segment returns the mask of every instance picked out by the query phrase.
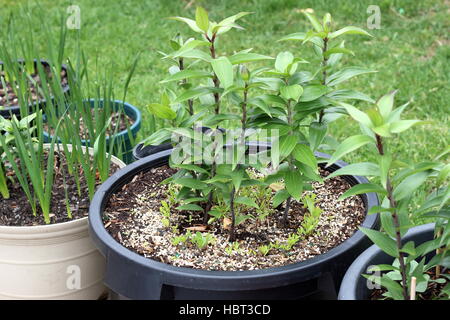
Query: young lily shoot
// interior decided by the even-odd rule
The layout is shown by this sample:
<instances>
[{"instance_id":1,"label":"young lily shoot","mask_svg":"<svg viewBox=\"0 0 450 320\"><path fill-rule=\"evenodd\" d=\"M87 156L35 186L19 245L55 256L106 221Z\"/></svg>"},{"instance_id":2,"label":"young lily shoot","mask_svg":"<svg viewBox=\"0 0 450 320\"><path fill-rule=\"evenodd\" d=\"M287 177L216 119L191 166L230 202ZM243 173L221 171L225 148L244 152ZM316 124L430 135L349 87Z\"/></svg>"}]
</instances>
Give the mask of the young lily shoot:
<instances>
[{"instance_id":1,"label":"young lily shoot","mask_svg":"<svg viewBox=\"0 0 450 320\"><path fill-rule=\"evenodd\" d=\"M395 108L394 103L395 91L383 96L365 112L345 103L339 103L362 128L362 134L349 137L340 144L328 163L330 165L347 154L365 146L371 149L376 161L353 164L336 171L330 176L345 175L349 173L374 177L373 182L354 186L339 198L344 199L359 193L376 192L382 199L381 205L371 208L369 214L380 213L382 231L360 228L376 245L395 260L392 265L373 266L370 272L376 270L384 272L381 276L367 275L368 278L384 288L383 297L407 300L411 299L411 289L419 296L437 285L442 291L437 290L431 293L433 298L449 299L449 286L440 286L448 282L450 276L438 270L449 268L448 264L450 239L448 235L449 227L448 203L450 192L448 183L449 173L449 165L441 162L436 159L411 165L404 159L398 159L389 147L392 140L405 131L414 126L427 123L416 119L405 120L400 117L408 104ZM436 217L435 239L417 246L413 241L403 243L402 238L410 228L414 226L413 219ZM434 184L433 190L422 203L416 204L414 195L426 183ZM425 256L436 250L436 254L430 261ZM412 288L412 278L415 278L416 286ZM434 277L429 276L434 268ZM447 151L439 157L446 155Z\"/></svg>"}]
</instances>

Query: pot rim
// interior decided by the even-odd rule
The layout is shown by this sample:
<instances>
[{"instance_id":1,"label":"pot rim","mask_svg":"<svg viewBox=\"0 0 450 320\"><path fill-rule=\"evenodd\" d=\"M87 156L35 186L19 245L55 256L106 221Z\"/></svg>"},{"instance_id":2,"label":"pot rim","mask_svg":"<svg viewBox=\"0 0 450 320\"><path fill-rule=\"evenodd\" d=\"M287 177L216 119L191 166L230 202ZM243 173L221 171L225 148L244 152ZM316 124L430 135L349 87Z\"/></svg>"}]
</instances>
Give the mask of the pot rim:
<instances>
[{"instance_id":1,"label":"pot rim","mask_svg":"<svg viewBox=\"0 0 450 320\"><path fill-rule=\"evenodd\" d=\"M165 150L139 160L118 171L107 179L97 190L91 203L89 211L89 227L91 236L99 249L106 257L110 256L110 251L128 261L136 264L143 268L148 268L167 275L167 282L177 281L169 278L176 278L188 276L192 280L196 279L235 280L250 280L255 278L274 277L315 267L343 253L364 239L365 235L359 229L349 238L325 253L303 261L283 266L255 270L235 271L213 271L174 266L146 258L124 247L111 236L103 226L102 215L107 200L116 190L138 173L155 166L164 164L166 158L170 156L172 150ZM375 193L367 193L366 197L366 217L361 226L372 228L378 224L378 214L367 215L370 207L380 204ZM366 183L368 179L358 176L350 176L358 183ZM339 160L334 164L341 167L348 164ZM316 156L330 157L326 154L316 152Z\"/></svg>"}]
</instances>

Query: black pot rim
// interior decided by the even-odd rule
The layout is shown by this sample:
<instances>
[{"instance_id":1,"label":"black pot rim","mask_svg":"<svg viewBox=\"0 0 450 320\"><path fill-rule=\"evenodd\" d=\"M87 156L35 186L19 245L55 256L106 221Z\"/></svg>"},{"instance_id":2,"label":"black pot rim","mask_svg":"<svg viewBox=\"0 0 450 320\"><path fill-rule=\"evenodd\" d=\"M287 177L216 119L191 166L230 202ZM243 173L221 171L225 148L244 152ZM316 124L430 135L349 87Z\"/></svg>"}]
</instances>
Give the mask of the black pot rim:
<instances>
[{"instance_id":1,"label":"black pot rim","mask_svg":"<svg viewBox=\"0 0 450 320\"><path fill-rule=\"evenodd\" d=\"M111 236L104 227L102 216L103 210L107 200L114 192L138 173L155 166L164 164L164 160L170 156L172 150L166 150L139 160L118 171L104 182L97 190L90 205L89 214L89 227L92 239L104 256L108 257L110 250L117 256L143 268L149 268L163 276L166 283L177 283L184 282L187 287L194 282L197 288L209 287L202 281L195 281L204 279L219 281L227 287L241 288L245 280L257 281L262 283L270 279L274 280L289 274L306 271L334 258L365 239L365 235L358 230L349 238L337 246L325 253L307 260L283 266L256 270L236 271L212 271L178 267L146 258L124 247ZM378 214L367 215L361 226L374 229L378 224ZM366 213L370 207L380 204L375 193L367 193ZM358 176L351 176L359 183L367 183L368 179ZM338 161L336 165L343 166L348 165L342 161ZM315 153L321 157L329 156L322 153Z\"/></svg>"},{"instance_id":2,"label":"black pot rim","mask_svg":"<svg viewBox=\"0 0 450 320\"><path fill-rule=\"evenodd\" d=\"M362 274L366 272L367 266L371 264L375 257L383 254L387 256L377 245L374 244L371 246L358 256L348 269L342 281L338 298L340 300L358 300L357 293L358 292L357 287ZM433 223L427 223L429 224L420 225L412 228L406 233L402 239L403 244L404 243L411 241L420 234L434 232L435 224ZM394 257L390 260L393 261Z\"/></svg>"},{"instance_id":3,"label":"black pot rim","mask_svg":"<svg viewBox=\"0 0 450 320\"><path fill-rule=\"evenodd\" d=\"M14 114L19 112L21 106L17 105L12 105L14 106L6 106L1 110L3 115L4 114L8 114L11 112ZM46 103L46 99L40 99L42 100L37 100L29 104L29 106L37 105ZM70 88L68 82L63 88L63 93L65 94L69 92ZM42 64L49 66L51 64L45 59L39 59ZM68 73L68 69L66 64L61 64L61 69L65 70L66 74ZM19 64L20 63L24 63L26 61L23 59L18 59ZM0 61L0 65L2 65L4 61ZM37 59L34 59L35 64L37 61Z\"/></svg>"}]
</instances>

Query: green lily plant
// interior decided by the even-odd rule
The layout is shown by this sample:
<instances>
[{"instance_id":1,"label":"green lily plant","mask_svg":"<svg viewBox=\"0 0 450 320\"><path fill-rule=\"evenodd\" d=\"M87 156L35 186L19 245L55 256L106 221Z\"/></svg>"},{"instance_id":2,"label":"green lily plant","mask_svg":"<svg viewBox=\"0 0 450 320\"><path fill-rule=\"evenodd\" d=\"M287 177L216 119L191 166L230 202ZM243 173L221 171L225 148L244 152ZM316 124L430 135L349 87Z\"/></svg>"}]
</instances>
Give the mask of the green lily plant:
<instances>
[{"instance_id":1,"label":"green lily plant","mask_svg":"<svg viewBox=\"0 0 450 320\"><path fill-rule=\"evenodd\" d=\"M268 188L270 184L283 180L284 187L276 193L273 199L274 208L286 201L282 224L288 226L288 214L292 198L302 202L303 190L311 190L311 181L322 181L318 171L318 161L313 153L324 143L328 125L338 112L345 113L345 109L336 103L352 100L374 101L362 93L346 89L338 89L338 85L355 76L373 71L355 67L338 70L337 65L343 54L353 54L337 39L347 34L370 35L362 29L349 27L333 32L330 14L326 15L321 25L313 15L306 14L316 31L287 36L280 40L301 40L305 43L312 43L316 53L320 57L318 70L314 73L300 70L300 66L309 62L289 52L281 52L274 58L253 52L249 48L230 55L218 50L218 41L223 34L233 29L243 29L236 22L250 13L242 12L217 22L212 21L205 10L199 6L196 11L195 20L182 17L170 18L184 23L200 37L184 40L179 34L171 40L172 53L162 53L163 58L171 62L170 75L161 82L165 87L159 102L150 104L147 108L154 116L163 120L165 126L146 139L145 144L156 144L170 140L173 135L178 136L169 163L171 167L178 169L177 173L164 182L179 186L177 210L202 212L204 224L219 219L227 219L226 227L229 231L231 241L236 240L235 227L253 217L245 213L247 208L261 209L256 201L245 192L240 192L244 188ZM258 131L274 129L262 141L272 141L271 149L264 154L271 154L251 163L249 148L244 141L254 136L258 141ZM320 215L320 209L314 207L312 199L306 202L312 213L306 232L298 234L310 234ZM264 170L269 166L273 172L264 180L252 178L248 172L249 168ZM206 135L199 135L193 125L200 121L203 126L213 128ZM183 146L184 139L194 142L187 147ZM225 133L214 130L221 127L226 129ZM268 210L259 215L264 218ZM269 61L271 66L263 66Z\"/></svg>"},{"instance_id":2,"label":"green lily plant","mask_svg":"<svg viewBox=\"0 0 450 320\"><path fill-rule=\"evenodd\" d=\"M341 199L354 195L375 191L382 199L381 205L372 208L368 214L380 213L382 231L360 228L381 250L395 259L393 264L374 266L372 270L384 271L382 275L366 275L369 279L385 288L384 297L408 300L410 297L412 277L417 279L416 292L425 292L430 282L447 283L450 277L445 274L440 274L439 269L449 267L450 224L448 223L450 216L448 205L450 194L449 181L450 165L439 161L449 150L444 151L440 156L433 160L410 165L395 156L389 149L388 141L413 126L426 123L419 120L402 120L401 115L407 104L394 109L395 90L379 99L371 108L364 112L347 103L339 103L362 128L362 133L345 139L338 147L328 163L330 165L347 154L367 145L375 156L376 161L352 164L334 172L329 177L348 174L369 176L376 178L371 182L354 186L342 195ZM412 219L417 217L433 219L436 224L436 238L418 246L413 242L402 244L402 236L413 226ZM429 181L434 184L433 190L425 200L418 204L414 202L415 192ZM450 287L448 283L442 290L442 296L435 297L449 299ZM431 279L427 271L436 268L437 279ZM435 256L429 261L424 257L429 253L436 250Z\"/></svg>"},{"instance_id":3,"label":"green lily plant","mask_svg":"<svg viewBox=\"0 0 450 320\"><path fill-rule=\"evenodd\" d=\"M280 163L280 170L274 175L268 178L270 182L282 179L285 185L284 189L277 191L273 204L277 206L285 201L285 209L282 224L287 225L291 199L300 200L303 190L311 189L311 181L322 181L318 173L318 163L314 153L324 141L327 131L328 124L336 118L336 114L342 113L342 109L336 107L336 103L351 100L360 100L374 102L371 98L362 93L353 90L343 89L338 89L337 86L355 76L373 71L357 67L349 67L338 70L338 63L343 54L355 54L349 50L344 48L344 41L338 42L341 37L347 34L356 34L370 36L365 30L350 26L333 32L331 14L326 14L321 22L312 14L305 12L306 16L312 25L314 29L304 33L296 33L283 37L280 41L302 41L302 43L312 43L314 51L319 58L320 64L314 73L300 70L299 66L308 62L288 51L279 53L276 58L273 69L265 69L258 81L272 84L267 88L266 93L256 98L260 106L265 105L264 112L257 112L253 117L252 125L268 129L277 128L280 132L279 147L273 148L271 153L272 165L277 168Z\"/></svg>"},{"instance_id":4,"label":"green lily plant","mask_svg":"<svg viewBox=\"0 0 450 320\"><path fill-rule=\"evenodd\" d=\"M349 89L338 89L337 86L356 76L376 72L362 67L354 66L338 69L339 63L343 55L355 56L355 53L345 47L345 41L341 38L346 35L361 35L372 37L366 30L353 26L346 26L338 30L334 30L334 24L330 13L325 14L321 21L314 14L303 11L304 14L310 22L312 29L306 32L301 32L290 34L281 38L279 41L300 41L304 44L311 44L318 59L321 63L313 73L302 71L295 73L295 70L289 70L294 75L288 84L309 84L303 88L305 92L300 100L302 109L305 114L318 112L318 123L313 124L319 129L326 119L330 123L336 116L336 110L329 107L334 107L332 100L357 100L373 102L370 97L360 92ZM329 112L329 117L325 117L328 110Z\"/></svg>"},{"instance_id":5,"label":"green lily plant","mask_svg":"<svg viewBox=\"0 0 450 320\"><path fill-rule=\"evenodd\" d=\"M232 29L244 29L235 22L250 13L242 12L218 22L210 21L207 12L199 6L196 12L196 20L180 17L172 17L171 19L186 23L193 31L199 34L198 39L190 38L184 41L182 37L178 35L170 41L171 46L174 51L170 53L162 53L164 59L169 60L172 64L169 70L170 76L160 82L167 86L175 83L177 88L180 87L184 90L177 94L168 86L164 91L159 102L149 104L148 109L155 117L167 120L167 126L157 131L146 140L145 144L155 144L169 140L173 129L181 127L186 128L192 127L195 122L201 120L204 126L215 128L220 123L241 121L240 117L227 111L228 107L223 105L225 96L241 89L234 88L234 67L240 64L265 60L273 58L245 50L236 53L228 57L218 52L217 44L221 36ZM200 48L207 48L206 52Z\"/></svg>"}]
</instances>

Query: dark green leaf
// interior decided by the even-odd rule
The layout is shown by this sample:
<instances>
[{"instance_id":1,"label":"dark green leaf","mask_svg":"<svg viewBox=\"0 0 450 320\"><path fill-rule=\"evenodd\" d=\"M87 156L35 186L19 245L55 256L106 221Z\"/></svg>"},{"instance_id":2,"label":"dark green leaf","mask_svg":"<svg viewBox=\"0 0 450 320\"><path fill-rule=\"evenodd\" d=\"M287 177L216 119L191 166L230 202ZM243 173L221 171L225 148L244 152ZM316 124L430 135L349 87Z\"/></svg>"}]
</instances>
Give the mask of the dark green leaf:
<instances>
[{"instance_id":1,"label":"dark green leaf","mask_svg":"<svg viewBox=\"0 0 450 320\"><path fill-rule=\"evenodd\" d=\"M361 163L351 164L341 168L333 172L329 175L328 174L327 179L337 176L346 175L372 176L379 176L380 174L380 169L378 165L373 163L368 162L365 162Z\"/></svg>"},{"instance_id":2,"label":"dark green leaf","mask_svg":"<svg viewBox=\"0 0 450 320\"><path fill-rule=\"evenodd\" d=\"M207 187L207 184L199 180L193 178L183 177L184 178L179 178L175 180L174 179L174 183L179 184L186 187L194 189L203 189Z\"/></svg>"},{"instance_id":3,"label":"dark green leaf","mask_svg":"<svg viewBox=\"0 0 450 320\"><path fill-rule=\"evenodd\" d=\"M290 155L294 149L298 142L298 137L293 135L286 135L280 138L280 153L281 159L282 159Z\"/></svg>"},{"instance_id":4,"label":"dark green leaf","mask_svg":"<svg viewBox=\"0 0 450 320\"><path fill-rule=\"evenodd\" d=\"M302 97L303 90L302 86L301 86L298 84L293 84L295 85L284 86L280 88L280 90L281 96L287 100L294 100L295 102L299 101L300 97L301 95Z\"/></svg>"},{"instance_id":5,"label":"dark green leaf","mask_svg":"<svg viewBox=\"0 0 450 320\"><path fill-rule=\"evenodd\" d=\"M347 67L329 76L327 79L326 85L331 86L335 86L349 79L358 75L376 72L376 71L366 69L358 67Z\"/></svg>"},{"instance_id":6,"label":"dark green leaf","mask_svg":"<svg viewBox=\"0 0 450 320\"><path fill-rule=\"evenodd\" d=\"M177 103L186 101L191 99L195 99L199 97L213 92L214 91L210 88L204 87L200 87L192 89L191 89L184 91L181 95L176 98L174 102Z\"/></svg>"},{"instance_id":7,"label":"dark green leaf","mask_svg":"<svg viewBox=\"0 0 450 320\"><path fill-rule=\"evenodd\" d=\"M297 144L293 150L292 154L296 160L310 167L315 171L317 171L317 160L310 148L309 146L302 144Z\"/></svg>"},{"instance_id":8,"label":"dark green leaf","mask_svg":"<svg viewBox=\"0 0 450 320\"><path fill-rule=\"evenodd\" d=\"M313 100L317 99L330 91L330 88L326 86L317 84L313 85L305 86L303 92L299 101L304 102L312 101Z\"/></svg>"},{"instance_id":9,"label":"dark green leaf","mask_svg":"<svg viewBox=\"0 0 450 320\"><path fill-rule=\"evenodd\" d=\"M353 56L355 55L354 52L348 49L340 47L336 47L328 50L324 53L324 57L328 58L330 55L339 53L353 55Z\"/></svg>"},{"instance_id":10,"label":"dark green leaf","mask_svg":"<svg viewBox=\"0 0 450 320\"><path fill-rule=\"evenodd\" d=\"M190 164L171 164L171 167L184 169L201 173L207 174L208 172L208 171L201 167L196 165Z\"/></svg>"},{"instance_id":11,"label":"dark green leaf","mask_svg":"<svg viewBox=\"0 0 450 320\"><path fill-rule=\"evenodd\" d=\"M394 238L396 234L396 229L394 225L393 217L392 216L392 212L384 211L380 213L380 215L381 225L384 232L386 232L390 237Z\"/></svg>"},{"instance_id":12,"label":"dark green leaf","mask_svg":"<svg viewBox=\"0 0 450 320\"><path fill-rule=\"evenodd\" d=\"M301 195L303 191L303 181L302 176L300 172L296 170L286 170L284 179L287 192L294 198L297 200L300 200Z\"/></svg>"},{"instance_id":13,"label":"dark green leaf","mask_svg":"<svg viewBox=\"0 0 450 320\"><path fill-rule=\"evenodd\" d=\"M273 207L277 207L282 203L290 196L288 192L284 189L278 191L277 192L274 197L273 196L272 203Z\"/></svg>"},{"instance_id":14,"label":"dark green leaf","mask_svg":"<svg viewBox=\"0 0 450 320\"><path fill-rule=\"evenodd\" d=\"M297 32L299 33L294 33L287 35L283 37L279 40L277 41L301 41L305 40L306 34L307 33L301 32Z\"/></svg>"},{"instance_id":15,"label":"dark green leaf","mask_svg":"<svg viewBox=\"0 0 450 320\"><path fill-rule=\"evenodd\" d=\"M180 210L193 211L203 211L203 208L198 205L194 204L186 204L179 206L175 209L182 211Z\"/></svg>"},{"instance_id":16,"label":"dark green leaf","mask_svg":"<svg viewBox=\"0 0 450 320\"><path fill-rule=\"evenodd\" d=\"M373 99L366 95L360 92L353 90L345 89L341 89L343 90L336 90L327 94L326 96L332 99L337 100L344 100L349 99L366 101L372 103L376 102Z\"/></svg>"},{"instance_id":17,"label":"dark green leaf","mask_svg":"<svg viewBox=\"0 0 450 320\"><path fill-rule=\"evenodd\" d=\"M309 140L311 148L314 152L317 149L322 142L327 132L327 126L326 124L322 122L322 123L315 121L310 124L309 129Z\"/></svg>"},{"instance_id":18,"label":"dark green leaf","mask_svg":"<svg viewBox=\"0 0 450 320\"><path fill-rule=\"evenodd\" d=\"M383 233L382 232L366 228L360 227L360 230L369 237L370 240L375 244L382 250L392 257L397 258L398 256L398 248L397 248L395 240L394 240Z\"/></svg>"},{"instance_id":19,"label":"dark green leaf","mask_svg":"<svg viewBox=\"0 0 450 320\"><path fill-rule=\"evenodd\" d=\"M233 67L230 61L225 57L220 57L215 59L211 62L211 64L213 69L219 80L222 87L227 88L233 85L233 77L234 79Z\"/></svg>"},{"instance_id":20,"label":"dark green leaf","mask_svg":"<svg viewBox=\"0 0 450 320\"><path fill-rule=\"evenodd\" d=\"M173 74L161 82L161 83L165 83L173 81L177 81L185 79L200 78L211 77L210 73L205 71L189 70L183 70Z\"/></svg>"},{"instance_id":21,"label":"dark green leaf","mask_svg":"<svg viewBox=\"0 0 450 320\"><path fill-rule=\"evenodd\" d=\"M386 190L380 186L375 184L369 183L365 183L363 184L358 184L352 187L339 197L339 201L341 201L353 195L355 195L373 192L384 195L386 194Z\"/></svg>"},{"instance_id":22,"label":"dark green leaf","mask_svg":"<svg viewBox=\"0 0 450 320\"><path fill-rule=\"evenodd\" d=\"M250 53L239 52L229 57L229 60L233 65L257 61L274 59L275 58L269 56L248 52Z\"/></svg>"},{"instance_id":23,"label":"dark green leaf","mask_svg":"<svg viewBox=\"0 0 450 320\"><path fill-rule=\"evenodd\" d=\"M400 183L394 190L394 198L398 201L414 193L414 191L422 185L430 174L430 172L428 171L423 171L409 176Z\"/></svg>"},{"instance_id":24,"label":"dark green leaf","mask_svg":"<svg viewBox=\"0 0 450 320\"><path fill-rule=\"evenodd\" d=\"M350 137L345 140L339 145L334 153L330 159L327 163L327 167L328 166L334 163L345 155L369 143L374 142L372 138L368 136L364 135L357 135Z\"/></svg>"},{"instance_id":25,"label":"dark green leaf","mask_svg":"<svg viewBox=\"0 0 450 320\"><path fill-rule=\"evenodd\" d=\"M260 109L265 113L271 117L272 117L271 112L269 108L265 102L262 99L258 98L254 98L248 101L248 103L249 105L254 106Z\"/></svg>"}]
</instances>

